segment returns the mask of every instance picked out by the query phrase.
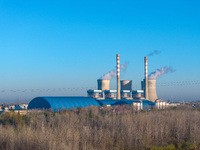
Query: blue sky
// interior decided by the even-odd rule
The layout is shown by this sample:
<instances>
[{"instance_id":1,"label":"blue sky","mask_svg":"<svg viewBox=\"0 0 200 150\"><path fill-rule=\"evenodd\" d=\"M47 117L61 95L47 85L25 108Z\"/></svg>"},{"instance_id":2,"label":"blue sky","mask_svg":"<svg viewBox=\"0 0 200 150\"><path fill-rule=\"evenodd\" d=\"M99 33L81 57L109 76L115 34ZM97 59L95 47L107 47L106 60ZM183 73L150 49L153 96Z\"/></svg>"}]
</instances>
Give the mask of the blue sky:
<instances>
[{"instance_id":1,"label":"blue sky","mask_svg":"<svg viewBox=\"0 0 200 150\"><path fill-rule=\"evenodd\" d=\"M1 70L0 77L0 101L4 102L9 101L29 101L36 96L51 95L86 95L86 89L97 87L97 79L110 70L115 69L116 63L115 58L118 52L121 57L121 63L130 62L126 71L122 73L121 79L128 79L133 80L133 85L135 89L140 89L140 82L144 76L144 56L155 50L161 51L160 55L155 55L149 58L149 73L167 65L172 67L177 71L162 76L157 81L158 84L157 91L159 98L167 99L172 97L178 100L196 99L200 100L199 90L200 88L199 77L200 71L199 67L200 47L200 1L173 0L163 1L153 0L149 1L145 0L127 0L121 1L117 0L109 1L102 0L100 1L88 0L84 1L76 0L72 1L64 0L43 0L42 2L38 0L0 0L0 66ZM116 79L111 79L111 86L115 87L116 83ZM169 87L160 83L170 83ZM187 81L189 84L178 84ZM175 82L180 82L175 84L170 84Z\"/></svg>"}]
</instances>

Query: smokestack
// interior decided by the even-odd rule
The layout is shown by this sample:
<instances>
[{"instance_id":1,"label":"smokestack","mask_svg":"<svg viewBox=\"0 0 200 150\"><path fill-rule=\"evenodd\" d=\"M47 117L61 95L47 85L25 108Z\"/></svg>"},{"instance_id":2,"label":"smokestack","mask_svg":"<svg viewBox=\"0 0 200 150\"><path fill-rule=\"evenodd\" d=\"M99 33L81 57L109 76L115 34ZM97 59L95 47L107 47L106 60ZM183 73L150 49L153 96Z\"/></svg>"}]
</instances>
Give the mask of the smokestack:
<instances>
[{"instance_id":1,"label":"smokestack","mask_svg":"<svg viewBox=\"0 0 200 150\"><path fill-rule=\"evenodd\" d=\"M117 99L121 99L120 92L120 56L121 55L117 54Z\"/></svg>"},{"instance_id":2,"label":"smokestack","mask_svg":"<svg viewBox=\"0 0 200 150\"><path fill-rule=\"evenodd\" d=\"M156 79L149 79L148 82L148 88L149 92L148 90L149 94L149 100L155 102L158 98L157 99L156 86Z\"/></svg>"},{"instance_id":3,"label":"smokestack","mask_svg":"<svg viewBox=\"0 0 200 150\"><path fill-rule=\"evenodd\" d=\"M97 80L98 86L98 90L110 90L110 80L103 79L99 79Z\"/></svg>"},{"instance_id":4,"label":"smokestack","mask_svg":"<svg viewBox=\"0 0 200 150\"><path fill-rule=\"evenodd\" d=\"M148 66L147 57L145 57L145 75L144 88L144 95L145 99L149 99L148 92L149 94L148 89Z\"/></svg>"}]
</instances>

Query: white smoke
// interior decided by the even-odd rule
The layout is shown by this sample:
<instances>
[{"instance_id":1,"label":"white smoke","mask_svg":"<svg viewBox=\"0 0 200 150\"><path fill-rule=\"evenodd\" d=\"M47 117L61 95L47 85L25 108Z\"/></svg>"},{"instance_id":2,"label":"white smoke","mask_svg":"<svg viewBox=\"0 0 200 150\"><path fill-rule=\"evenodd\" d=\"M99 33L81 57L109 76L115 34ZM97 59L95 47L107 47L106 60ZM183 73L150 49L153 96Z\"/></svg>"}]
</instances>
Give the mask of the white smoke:
<instances>
[{"instance_id":1,"label":"white smoke","mask_svg":"<svg viewBox=\"0 0 200 150\"><path fill-rule=\"evenodd\" d=\"M113 78L114 76L115 78L117 74L117 70L112 70L102 76L100 79L104 79L109 80ZM124 71L126 71L126 69L128 65L128 63L123 64L125 65L120 65L120 69Z\"/></svg>"},{"instance_id":2,"label":"white smoke","mask_svg":"<svg viewBox=\"0 0 200 150\"><path fill-rule=\"evenodd\" d=\"M152 56L156 54L157 54L157 55L161 53L161 51L155 50L154 51L148 54L147 56L150 57L148 56Z\"/></svg>"},{"instance_id":3,"label":"white smoke","mask_svg":"<svg viewBox=\"0 0 200 150\"><path fill-rule=\"evenodd\" d=\"M120 65L120 69L121 69L125 71L126 71L128 65L127 61L124 65Z\"/></svg>"},{"instance_id":4,"label":"white smoke","mask_svg":"<svg viewBox=\"0 0 200 150\"><path fill-rule=\"evenodd\" d=\"M108 79L109 80L113 78L114 77L116 77L116 70L112 70L102 76L100 79Z\"/></svg>"},{"instance_id":5,"label":"white smoke","mask_svg":"<svg viewBox=\"0 0 200 150\"><path fill-rule=\"evenodd\" d=\"M156 79L157 77L161 77L160 76L170 72L174 72L175 70L171 67L166 66L160 69L157 69L156 71L149 74L148 78L151 79Z\"/></svg>"}]
</instances>

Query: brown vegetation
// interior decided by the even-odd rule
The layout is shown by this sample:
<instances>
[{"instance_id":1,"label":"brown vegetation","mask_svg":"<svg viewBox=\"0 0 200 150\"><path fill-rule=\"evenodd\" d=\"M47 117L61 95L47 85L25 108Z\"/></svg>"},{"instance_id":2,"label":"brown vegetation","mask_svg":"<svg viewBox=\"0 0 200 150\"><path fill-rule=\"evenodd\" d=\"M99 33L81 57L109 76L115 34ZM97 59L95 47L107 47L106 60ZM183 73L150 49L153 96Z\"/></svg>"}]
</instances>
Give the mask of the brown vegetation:
<instances>
[{"instance_id":1,"label":"brown vegetation","mask_svg":"<svg viewBox=\"0 0 200 150\"><path fill-rule=\"evenodd\" d=\"M143 111L138 113L131 111L124 111L123 105L122 107L118 107L118 112L113 113L113 111L104 109L100 109L96 107L92 107L85 109L66 110L58 113L54 113L46 111L42 112L33 112L24 116L14 113L5 113L0 115L0 149L10 149L33 150L31 149L54 150L58 149L65 150L110 150L117 149L115 150L144 149L199 149L200 141L200 113L198 110L186 109L175 109ZM131 106L126 106L129 110L131 110Z\"/></svg>"}]
</instances>

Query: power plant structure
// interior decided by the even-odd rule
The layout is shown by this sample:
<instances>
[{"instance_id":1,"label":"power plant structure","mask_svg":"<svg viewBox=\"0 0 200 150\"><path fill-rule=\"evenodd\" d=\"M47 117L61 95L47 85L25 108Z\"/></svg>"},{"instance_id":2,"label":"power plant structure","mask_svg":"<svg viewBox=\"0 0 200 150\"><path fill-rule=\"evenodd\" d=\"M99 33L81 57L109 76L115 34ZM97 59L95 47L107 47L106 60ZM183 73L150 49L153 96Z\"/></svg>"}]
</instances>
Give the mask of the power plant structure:
<instances>
[{"instance_id":1,"label":"power plant structure","mask_svg":"<svg viewBox=\"0 0 200 150\"><path fill-rule=\"evenodd\" d=\"M148 78L148 66L147 57L144 58L144 71L145 71L143 80L141 83L141 89L135 90L132 89L132 80L121 80L120 82L120 56L118 53L116 56L116 70L114 73L117 78L117 85L116 90L114 90L110 89L110 79L103 78L103 77L97 80L97 90L95 90L91 89L87 91L88 97L68 97L64 96L56 97L37 97L32 100L28 105L28 109L52 109L55 111L59 111L63 109L68 109L80 107L95 106L101 106L105 105L109 106L126 104L133 104L133 107L137 107L138 110L143 109L151 109L155 107L160 108L164 108L164 104L161 99L157 99L156 86L156 79L154 79Z\"/></svg>"},{"instance_id":2,"label":"power plant structure","mask_svg":"<svg viewBox=\"0 0 200 150\"><path fill-rule=\"evenodd\" d=\"M118 53L117 55L117 99L121 99L120 92L120 57Z\"/></svg>"},{"instance_id":3,"label":"power plant structure","mask_svg":"<svg viewBox=\"0 0 200 150\"><path fill-rule=\"evenodd\" d=\"M121 85L121 90L132 90L132 80L122 80L120 81Z\"/></svg>"},{"instance_id":4,"label":"power plant structure","mask_svg":"<svg viewBox=\"0 0 200 150\"><path fill-rule=\"evenodd\" d=\"M148 83L147 81L148 86L148 100L153 101L151 102L161 101L163 100L159 99L158 100L156 89L156 79L150 79L152 78L148 79ZM142 82L141 80L141 88L144 92L145 90L145 89L147 86L145 86L146 82L145 83L145 78Z\"/></svg>"},{"instance_id":5,"label":"power plant structure","mask_svg":"<svg viewBox=\"0 0 200 150\"><path fill-rule=\"evenodd\" d=\"M148 89L148 66L147 57L145 57L145 73L144 86L144 95L145 99L148 99L149 98L148 95L149 94Z\"/></svg>"},{"instance_id":6,"label":"power plant structure","mask_svg":"<svg viewBox=\"0 0 200 150\"><path fill-rule=\"evenodd\" d=\"M149 79L148 76L148 64L147 57L144 57L144 78L142 82L141 80L141 89L137 90L133 90L132 87L132 80L121 80L120 82L120 58L118 53L117 56L117 60L116 58L117 64L116 72L117 80L117 90L110 90L110 80L108 79L99 79L97 80L97 84L98 90L87 90L88 96L93 98L102 100L105 99L113 99L118 100L122 99L131 100L148 100L154 102L159 101L157 100L161 101L162 100L157 98L156 87L156 79Z\"/></svg>"},{"instance_id":7,"label":"power plant structure","mask_svg":"<svg viewBox=\"0 0 200 150\"><path fill-rule=\"evenodd\" d=\"M97 80L98 86L98 90L110 90L110 80L106 79L99 79Z\"/></svg>"},{"instance_id":8,"label":"power plant structure","mask_svg":"<svg viewBox=\"0 0 200 150\"><path fill-rule=\"evenodd\" d=\"M157 99L158 101L156 90L156 79L148 79L148 90L149 94L148 97L149 95L149 100L155 102Z\"/></svg>"}]
</instances>

